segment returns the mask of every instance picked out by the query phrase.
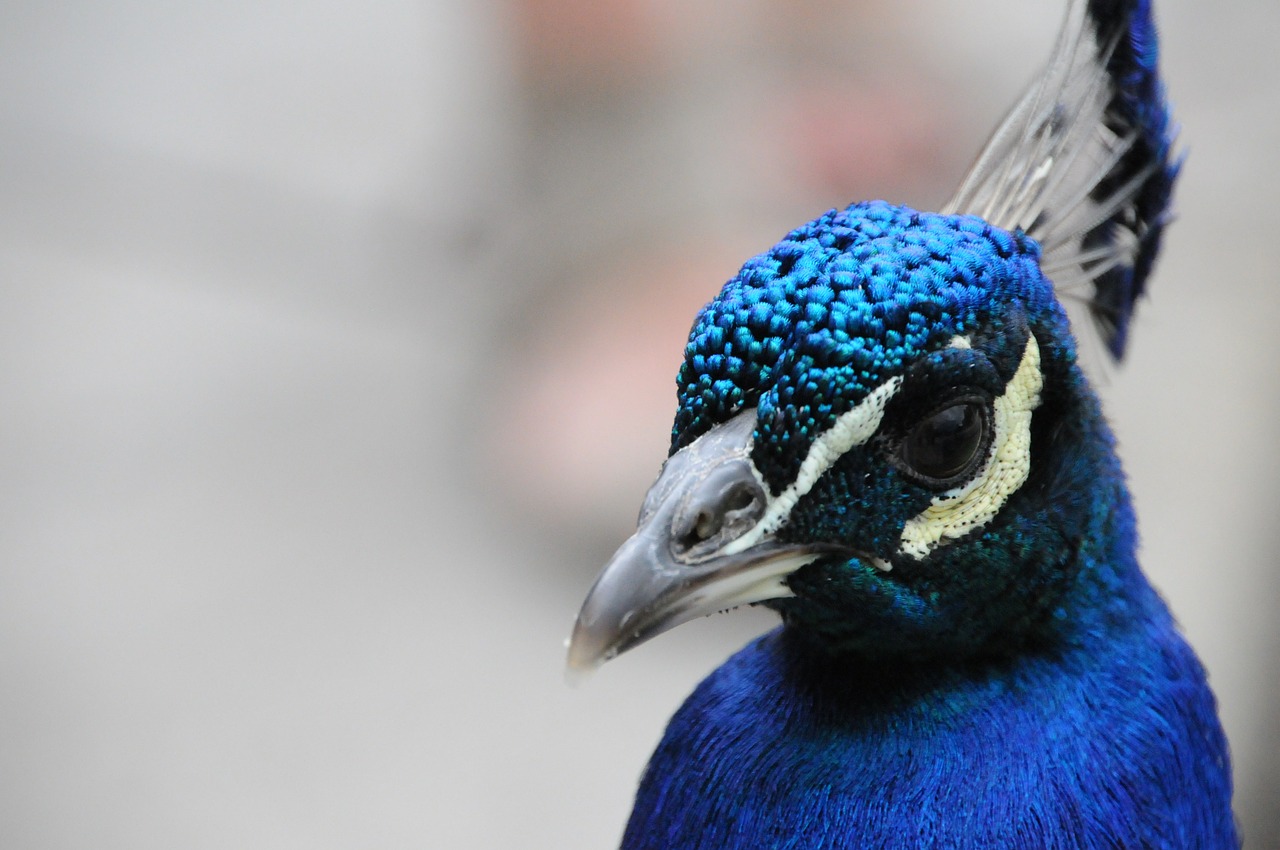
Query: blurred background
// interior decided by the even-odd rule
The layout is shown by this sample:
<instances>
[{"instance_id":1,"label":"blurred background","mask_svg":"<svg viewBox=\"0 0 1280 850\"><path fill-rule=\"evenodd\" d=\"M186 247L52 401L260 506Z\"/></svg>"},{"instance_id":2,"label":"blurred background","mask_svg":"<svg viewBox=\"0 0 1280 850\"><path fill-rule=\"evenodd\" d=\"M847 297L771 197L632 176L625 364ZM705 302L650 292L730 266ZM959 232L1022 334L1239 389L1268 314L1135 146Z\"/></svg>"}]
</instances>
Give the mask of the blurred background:
<instances>
[{"instance_id":1,"label":"blurred background","mask_svg":"<svg viewBox=\"0 0 1280 850\"><path fill-rule=\"evenodd\" d=\"M10 0L0 10L0 846L18 848L584 848L616 845L639 773L669 714L701 677L773 618L753 610L691 624L608 666L580 689L562 683L563 640L595 571L630 530L642 495L664 456L680 353L692 314L747 257L827 208L875 196L929 208L945 200L989 130L1048 53L1063 2L917 0L494 0L38 3ZM1273 204L1280 195L1280 63L1273 48L1280 4L1159 0L1167 79L1189 151L1174 225L1126 364L1103 379L1142 519L1144 562L1208 666L1235 754L1238 811L1250 848L1280 848L1280 572L1276 571L1280 333Z\"/></svg>"}]
</instances>

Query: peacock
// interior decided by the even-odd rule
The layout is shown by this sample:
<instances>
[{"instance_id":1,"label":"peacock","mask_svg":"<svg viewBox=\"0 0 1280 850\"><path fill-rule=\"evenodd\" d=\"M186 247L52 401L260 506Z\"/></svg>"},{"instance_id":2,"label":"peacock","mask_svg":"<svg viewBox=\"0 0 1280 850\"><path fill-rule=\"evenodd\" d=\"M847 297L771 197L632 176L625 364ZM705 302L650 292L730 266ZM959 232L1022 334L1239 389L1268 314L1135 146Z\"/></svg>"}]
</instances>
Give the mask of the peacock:
<instances>
[{"instance_id":1,"label":"peacock","mask_svg":"<svg viewBox=\"0 0 1280 850\"><path fill-rule=\"evenodd\" d=\"M1114 360L1125 353L1133 313L1158 252L1182 158L1157 68L1157 40L1150 0L1071 0L1048 64L996 130L949 203L935 214L875 200L826 212L749 261L696 316L680 366L669 456L643 503L636 531L611 558L581 606L568 649L569 668L585 671L685 620L739 606L760 603L780 613L782 625L746 646L703 681L675 714L643 774L621 845L628 850L707 850L719 848L1237 848L1228 749L1204 670L1137 562L1135 516L1111 432L1085 374L1063 301L1078 298Z\"/></svg>"}]
</instances>

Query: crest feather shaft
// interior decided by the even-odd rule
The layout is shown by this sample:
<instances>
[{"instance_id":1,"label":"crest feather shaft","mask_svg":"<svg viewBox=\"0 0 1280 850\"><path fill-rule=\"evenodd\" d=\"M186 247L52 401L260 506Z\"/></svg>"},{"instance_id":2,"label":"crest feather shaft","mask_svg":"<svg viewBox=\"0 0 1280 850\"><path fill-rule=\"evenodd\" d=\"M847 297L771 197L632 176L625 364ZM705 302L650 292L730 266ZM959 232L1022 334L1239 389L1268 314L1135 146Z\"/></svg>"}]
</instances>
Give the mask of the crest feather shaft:
<instances>
[{"instance_id":1,"label":"crest feather shaft","mask_svg":"<svg viewBox=\"0 0 1280 850\"><path fill-rule=\"evenodd\" d=\"M1124 354L1130 320L1156 256L1181 160L1173 151L1174 130L1157 69L1157 39L1149 0L1071 0L1065 21L1048 64L995 131L943 212L975 214L1004 229L1024 231L1043 246L1043 267L1063 294L1087 285L1092 289L1084 298L1108 350L1117 360Z\"/></svg>"}]
</instances>

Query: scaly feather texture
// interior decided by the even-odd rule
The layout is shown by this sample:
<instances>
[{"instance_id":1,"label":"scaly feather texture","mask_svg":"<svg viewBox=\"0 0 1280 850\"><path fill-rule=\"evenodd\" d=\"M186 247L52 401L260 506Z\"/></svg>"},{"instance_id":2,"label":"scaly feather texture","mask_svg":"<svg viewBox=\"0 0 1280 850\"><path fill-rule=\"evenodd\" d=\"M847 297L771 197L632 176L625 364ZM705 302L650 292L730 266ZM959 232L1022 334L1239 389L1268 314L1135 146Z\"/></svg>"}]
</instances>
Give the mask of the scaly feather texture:
<instances>
[{"instance_id":1,"label":"scaly feather texture","mask_svg":"<svg viewBox=\"0 0 1280 850\"><path fill-rule=\"evenodd\" d=\"M1228 754L1202 670L1137 565L1135 522L1113 442L1097 401L1078 366L1068 323L1039 269L1036 244L973 218L924 214L876 202L826 214L745 266L696 324L685 366L706 378L685 381L676 445L692 444L707 427L745 407L760 411L751 449L757 472L775 492L794 479L817 434L907 362L931 364L909 396L895 395L884 417L911 422L953 383L994 392L1011 380L1027 335L1039 339L1043 385L1031 430L1031 464L1026 480L979 532L917 560L894 549L905 520L926 510L938 494L908 487L888 448L845 454L794 508L780 539L842 546L893 564L888 574L841 558L823 558L789 576L792 598L770 600L788 626L748 647L703 683L674 717L642 780L623 844L625 850L772 847L1235 847ZM985 360L974 362L968 348L936 348L956 333L967 333ZM739 325L788 330L788 337L747 340ZM738 339L739 359L706 353ZM771 368L749 361L780 350Z\"/></svg>"},{"instance_id":2,"label":"scaly feather texture","mask_svg":"<svg viewBox=\"0 0 1280 850\"><path fill-rule=\"evenodd\" d=\"M673 719L643 776L622 845L625 850L710 850L714 848L1236 848L1228 752L1202 668L1137 566L1134 517L1108 429L1080 371L1069 365L1045 382L1057 388L1037 412L1045 423L1037 437L1038 461L1028 481L983 538L989 554L1011 551L1019 562L1004 566L961 547L900 577L897 592L867 591L875 576L849 583L841 565L819 563L791 578L798 598L772 602L790 623L745 648L699 686ZM894 620L902 610L936 594L954 600L962 614L935 625L913 615L908 632Z\"/></svg>"},{"instance_id":3,"label":"scaly feather texture","mask_svg":"<svg viewBox=\"0 0 1280 850\"><path fill-rule=\"evenodd\" d=\"M759 602L780 612L784 626L745 648L700 685L672 720L642 779L622 844L624 850L759 850L763 848L1237 848L1228 753L1204 671L1137 563L1134 514L1110 430L1077 359L1077 344L1059 299L1082 282L1111 351L1119 357L1160 241L1178 163L1171 156L1170 121L1156 70L1156 38L1148 0L1073 0L1050 65L996 133L944 214L870 201L821 215L746 263L697 316L685 352L669 458L643 505L638 528L602 572L580 612L569 651L570 666L588 668L694 616Z\"/></svg>"}]
</instances>

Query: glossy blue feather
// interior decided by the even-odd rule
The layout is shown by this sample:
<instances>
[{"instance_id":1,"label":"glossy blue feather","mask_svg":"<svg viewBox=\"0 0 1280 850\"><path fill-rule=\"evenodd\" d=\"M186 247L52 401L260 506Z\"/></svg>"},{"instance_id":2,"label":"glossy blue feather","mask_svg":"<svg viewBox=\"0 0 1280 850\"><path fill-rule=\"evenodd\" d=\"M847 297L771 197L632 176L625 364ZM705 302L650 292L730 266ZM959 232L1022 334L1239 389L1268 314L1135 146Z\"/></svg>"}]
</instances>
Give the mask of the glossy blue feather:
<instances>
[{"instance_id":1,"label":"glossy blue feather","mask_svg":"<svg viewBox=\"0 0 1280 850\"><path fill-rule=\"evenodd\" d=\"M1072 151L1028 153L1040 140L1105 140L1067 213L1044 209L1028 232L969 215L931 214L875 201L818 216L748 262L698 314L686 346L670 449L673 455L740 435L721 467L669 463L642 515L642 527L610 567L652 560L661 580L628 571L597 583L577 627L605 652L643 640L672 617L668 596L714 587L717 558L736 577L779 551L805 553L785 575L785 590L743 597L747 582L733 586L731 605L759 599L780 613L785 626L749 645L703 682L675 715L642 777L623 850L745 850L749 848L1236 848L1230 760L1203 669L1137 564L1135 518L1113 438L1077 358L1075 338L1046 268L1094 284L1091 308L1117 358L1158 247L1179 162L1171 156L1172 128L1157 70L1156 36L1149 0L1084 0L1071 8L1085 52L1067 50L1057 68L1082 69L1092 100L1058 80L1015 109L957 197L1001 208L1025 181L1044 180L1038 165L1072 157ZM907 462L906 439L942 410L980 411L986 435L955 480L932 480ZM699 482L671 481L674 470L697 468L706 482L737 469L739 501L721 511ZM1061 102L1073 102L1100 123L1064 131L1053 124ZM824 452L843 421L872 423L829 456ZM907 546L907 531L942 516L929 546ZM976 506L979 521L949 525L952 506ZM678 516L686 504L690 522L659 528L654 517ZM605 638L603 611L617 613L616 634ZM996 465L997 450L1018 461ZM622 607L599 601L622 593Z\"/></svg>"},{"instance_id":2,"label":"glossy blue feather","mask_svg":"<svg viewBox=\"0 0 1280 850\"><path fill-rule=\"evenodd\" d=\"M796 457L788 444L770 454L775 420L796 440L798 419L825 427L808 402L821 400L828 418L866 395L869 387L928 358L947 382L949 354L957 357L955 381L978 382L969 353L937 348L958 331L971 333L996 367L988 381L1007 382L1028 332L1039 338L1046 387L1034 420L1031 475L992 523L921 561L898 560L892 551L904 519L926 507L932 494L913 491L876 452L849 452L794 509L784 539L830 541L896 560L894 572L884 575L856 559L824 558L789 577L797 598L771 601L788 626L754 643L706 680L673 719L643 778L623 848L1016 847L1055 848L1238 847L1231 812L1230 762L1204 672L1137 564L1135 523L1113 439L1076 358L1070 327L1038 267L1036 245L971 218L926 215L876 202L825 214L747 264L695 323L684 373L696 379L709 351L743 320L783 332L780 348L792 352L803 340L827 349L824 368L839 369L847 358L866 358L859 380L833 384L817 376L809 395L777 396L789 358L737 371L736 398L761 407L756 455L784 481L795 469L769 459ZM946 247L936 268L921 278L902 257L926 242ZM840 355L831 319L843 311L859 342ZM708 415L707 396L689 393L683 410ZM765 409L771 396L791 414L779 421ZM820 311L804 309L817 292Z\"/></svg>"},{"instance_id":3,"label":"glossy blue feather","mask_svg":"<svg viewBox=\"0 0 1280 850\"><path fill-rule=\"evenodd\" d=\"M877 202L822 216L751 262L703 312L691 336L689 364L720 328L766 303L804 322L806 339L817 331L803 299L868 244L886 276L849 277L861 294L844 302L934 303L939 312L924 324L937 339L963 329L985 338L995 362L1005 348L994 328L1006 326L1014 350L1028 327L1041 340L1046 384L1033 435L1032 475L991 524L920 562L901 563L886 577L853 559L825 558L789 578L798 598L770 601L789 625L749 646L704 682L674 717L642 780L623 848L805 848L848 847L1225 848L1239 846L1230 809L1231 777L1226 746L1203 670L1137 565L1135 523L1113 439L1076 358L1069 325L1035 266L1036 248L969 219L923 215ZM849 453L796 509L787 528L790 539L843 541L886 556L903 520L927 504L928 494L900 505L908 490L873 454ZM905 270L900 255L927 240L949 245L957 267L922 280ZM900 345L909 337L878 321L861 325L858 352ZM785 370L766 365L755 372L762 384L742 387L747 400L763 398ZM820 234L832 226L862 234L834 243ZM872 359L890 365L870 383L902 367L897 355ZM986 264L983 275L970 276L974 257ZM867 389L855 382L847 387L857 400ZM803 259L781 268L778 255Z\"/></svg>"},{"instance_id":4,"label":"glossy blue feather","mask_svg":"<svg viewBox=\"0 0 1280 850\"><path fill-rule=\"evenodd\" d=\"M1038 269L1039 246L1025 235L1008 233L972 216L947 216L874 201L833 210L791 231L771 249L747 261L713 301L701 310L691 330L677 384L679 393L670 451L675 452L742 408L760 405L756 465L772 485L792 477L814 437L907 363L958 334L968 333L996 317L992 306L1020 302L1028 312L1053 314L1057 309L1051 286Z\"/></svg>"},{"instance_id":5,"label":"glossy blue feather","mask_svg":"<svg viewBox=\"0 0 1280 850\"><path fill-rule=\"evenodd\" d=\"M1012 657L921 665L830 659L785 628L757 640L709 677L676 714L645 773L622 846L627 850L723 850L777 848L1220 848L1237 846L1230 811L1230 785L1225 746L1199 664L1153 592L1130 585L1146 615L1121 627L1102 627L1080 645L1039 649Z\"/></svg>"},{"instance_id":6,"label":"glossy blue feather","mask_svg":"<svg viewBox=\"0 0 1280 850\"><path fill-rule=\"evenodd\" d=\"M1108 72L1115 83L1104 121L1119 132L1134 131L1135 143L1111 174L1095 187L1094 196L1103 197L1152 163L1158 165L1143 181L1131 203L1084 235L1084 248L1116 239L1118 229L1137 235L1139 245L1131 261L1096 275L1090 309L1111 354L1118 359L1124 354L1136 301L1144 294L1146 282L1158 253L1165 224L1168 219L1174 185L1183 160L1173 155L1174 128L1158 73L1158 41L1151 0L1090 0L1089 13L1096 22L1100 43L1118 42L1108 62Z\"/></svg>"}]
</instances>

